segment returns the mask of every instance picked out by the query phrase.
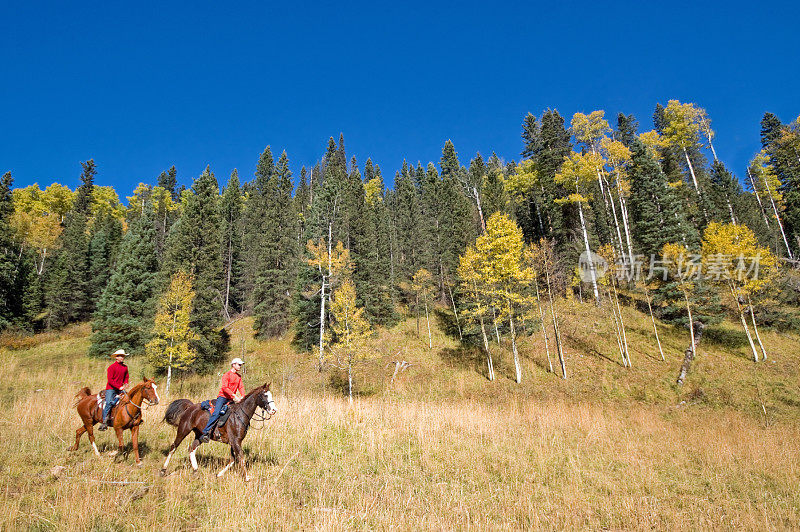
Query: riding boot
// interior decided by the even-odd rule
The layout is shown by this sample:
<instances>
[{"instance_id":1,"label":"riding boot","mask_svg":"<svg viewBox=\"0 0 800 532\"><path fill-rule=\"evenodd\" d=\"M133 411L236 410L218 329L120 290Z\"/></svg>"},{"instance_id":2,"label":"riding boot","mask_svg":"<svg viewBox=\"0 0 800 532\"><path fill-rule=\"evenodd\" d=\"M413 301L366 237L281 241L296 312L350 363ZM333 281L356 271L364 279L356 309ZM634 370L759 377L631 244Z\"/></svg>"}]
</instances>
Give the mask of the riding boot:
<instances>
[{"instance_id":1,"label":"riding boot","mask_svg":"<svg viewBox=\"0 0 800 532\"><path fill-rule=\"evenodd\" d=\"M98 429L99 431L103 431L107 430L108 427L106 423L104 422L103 422L99 425Z\"/></svg>"}]
</instances>

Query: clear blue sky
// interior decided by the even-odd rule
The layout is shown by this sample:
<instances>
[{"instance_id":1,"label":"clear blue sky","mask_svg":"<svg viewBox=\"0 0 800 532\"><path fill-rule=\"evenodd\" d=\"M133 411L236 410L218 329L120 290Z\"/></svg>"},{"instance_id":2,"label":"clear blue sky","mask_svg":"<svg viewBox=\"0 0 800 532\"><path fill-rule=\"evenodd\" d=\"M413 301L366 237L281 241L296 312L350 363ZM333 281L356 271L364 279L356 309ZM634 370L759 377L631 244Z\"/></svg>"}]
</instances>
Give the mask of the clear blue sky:
<instances>
[{"instance_id":1,"label":"clear blue sky","mask_svg":"<svg viewBox=\"0 0 800 532\"><path fill-rule=\"evenodd\" d=\"M445 139L452 139L464 165L477 151L517 160L521 149L520 126L525 113L556 107L568 120L574 112L604 109L612 120L619 111L636 114L644 131L651 129L654 103L677 99L706 107L718 136L715 146L721 159L741 177L748 159L759 149L759 120L767 109L788 122L800 113L800 64L797 31L800 9L797 2L688 2L491 2L393 2L384 7L375 2L234 2L4 2L0 14L0 172L12 171L17 186L58 181L73 187L79 183L79 161L94 158L99 167L98 184L113 184L124 198L141 181L153 183L160 172L174 164L185 185L209 163L222 183L235 166L243 178L250 180L259 154L268 143L276 154L286 148L295 172L320 158L329 137L344 132L348 156L356 155L361 166L370 155L389 181L404 160L438 161Z\"/></svg>"}]
</instances>

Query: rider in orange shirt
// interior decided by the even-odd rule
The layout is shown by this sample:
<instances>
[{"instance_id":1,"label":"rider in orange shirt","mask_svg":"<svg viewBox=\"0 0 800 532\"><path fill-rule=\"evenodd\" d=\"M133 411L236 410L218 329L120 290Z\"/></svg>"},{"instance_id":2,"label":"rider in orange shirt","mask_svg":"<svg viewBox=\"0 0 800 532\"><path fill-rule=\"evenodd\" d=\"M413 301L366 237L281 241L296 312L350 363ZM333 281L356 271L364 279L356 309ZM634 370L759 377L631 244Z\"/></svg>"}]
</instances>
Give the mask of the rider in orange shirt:
<instances>
[{"instance_id":1,"label":"rider in orange shirt","mask_svg":"<svg viewBox=\"0 0 800 532\"><path fill-rule=\"evenodd\" d=\"M200 440L203 443L207 443L210 439L209 434L214 427L221 414L223 407L231 401L238 403L241 401L244 395L244 390L241 376L239 372L244 363L240 358L236 358L231 361L231 369L222 376L221 383L221 387L215 403L214 410L210 417L208 422L202 433Z\"/></svg>"}]
</instances>

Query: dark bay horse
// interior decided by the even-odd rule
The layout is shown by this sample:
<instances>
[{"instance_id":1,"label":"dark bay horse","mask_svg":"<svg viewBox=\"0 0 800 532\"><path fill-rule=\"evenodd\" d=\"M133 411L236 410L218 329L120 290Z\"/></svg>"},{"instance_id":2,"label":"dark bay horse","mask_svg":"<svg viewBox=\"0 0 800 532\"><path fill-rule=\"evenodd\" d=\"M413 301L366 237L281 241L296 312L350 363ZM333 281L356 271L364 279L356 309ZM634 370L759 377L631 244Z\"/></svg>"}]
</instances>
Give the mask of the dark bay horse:
<instances>
[{"instance_id":1,"label":"dark bay horse","mask_svg":"<svg viewBox=\"0 0 800 532\"><path fill-rule=\"evenodd\" d=\"M119 441L119 449L110 453L113 457L123 450L123 430L131 430L132 444L137 465L142 465L138 449L138 434L143 418L141 405L145 400L152 404L158 404L159 398L156 390L157 386L153 380L145 378L142 382L136 385L128 392L123 394L111 414L113 427ZM93 430L94 424L101 422L102 412L102 407L98 404L97 397L88 387L84 387L76 395L76 407L84 425L77 429L75 445L69 449L73 451L78 449L80 439L84 432L88 432L89 439L96 455L100 456L94 437Z\"/></svg>"},{"instance_id":2,"label":"dark bay horse","mask_svg":"<svg viewBox=\"0 0 800 532\"><path fill-rule=\"evenodd\" d=\"M231 458L229 463L216 475L221 478L234 463L239 463L246 481L250 480L245 465L241 444L247 433L252 418L259 407L265 410L270 416L276 414L275 403L269 390L271 382L251 390L238 404L229 404L231 411L225 426L219 427L219 438L214 430L211 436L214 440L229 444L231 449ZM171 458L178 445L183 441L190 432L194 432L195 439L189 446L190 459L193 471L199 470L195 454L200 442L199 438L210 417L210 413L202 409L199 403L194 403L187 399L179 399L171 402L166 411L164 420L177 428L177 433L161 471L161 475L165 475Z\"/></svg>"}]
</instances>

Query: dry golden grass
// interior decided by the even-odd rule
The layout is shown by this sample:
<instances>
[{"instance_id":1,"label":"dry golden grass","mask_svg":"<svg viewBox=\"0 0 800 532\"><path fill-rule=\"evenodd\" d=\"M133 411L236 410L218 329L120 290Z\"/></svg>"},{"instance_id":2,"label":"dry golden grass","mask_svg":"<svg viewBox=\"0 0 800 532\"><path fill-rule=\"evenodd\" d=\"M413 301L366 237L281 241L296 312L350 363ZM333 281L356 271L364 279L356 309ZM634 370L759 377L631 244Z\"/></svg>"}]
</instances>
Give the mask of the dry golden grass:
<instances>
[{"instance_id":1,"label":"dry golden grass","mask_svg":"<svg viewBox=\"0 0 800 532\"><path fill-rule=\"evenodd\" d=\"M144 467L134 467L132 456L116 464L104 453L115 446L113 433L98 433L102 458L94 457L85 436L77 453L65 452L80 421L70 405L79 386L99 386L107 361L85 358L88 338L78 336L49 340L22 351L0 350L0 529L312 529L415 529L712 528L783 529L800 527L800 428L790 403L798 397L796 339L765 332L773 363L756 366L720 339L701 347L701 356L685 391L672 385L685 332L665 329L666 364L650 356L644 318L631 311L632 338L634 367L627 371L614 358L598 311L579 305L566 316L570 378L565 382L543 371L544 356L537 335L523 341L524 384L512 383L509 354L498 351L500 379L489 384L482 375L482 360L436 332L434 351L417 338L413 320L378 334L375 359L358 370L359 396L350 408L333 371L318 374L313 356L294 353L285 340L245 341L247 388L271 378L280 412L260 430L251 430L244 445L253 482L245 483L235 468L220 480L215 475L228 458L227 446L213 443L200 448L200 473L191 474L184 442L172 460L169 477L157 475L175 430L160 421L169 399L184 396L199 399L214 395L218 377L192 377L174 382L172 396L147 409L141 435ZM385 364L397 357L415 364L389 386ZM233 350L239 354L250 327L245 319L234 327ZM133 357L130 371L137 379L147 370ZM764 403L754 400L755 382L761 384ZM51 472L55 466L64 466L57 479ZM715 338L725 338L727 328L725 324ZM759 414L765 403L769 417ZM102 483L127 480L127 485Z\"/></svg>"}]
</instances>

